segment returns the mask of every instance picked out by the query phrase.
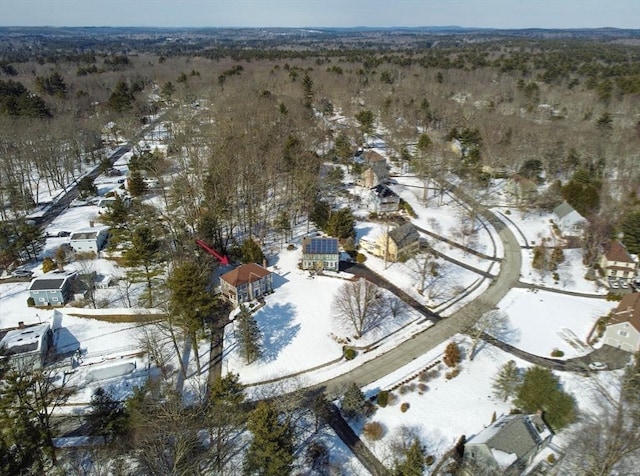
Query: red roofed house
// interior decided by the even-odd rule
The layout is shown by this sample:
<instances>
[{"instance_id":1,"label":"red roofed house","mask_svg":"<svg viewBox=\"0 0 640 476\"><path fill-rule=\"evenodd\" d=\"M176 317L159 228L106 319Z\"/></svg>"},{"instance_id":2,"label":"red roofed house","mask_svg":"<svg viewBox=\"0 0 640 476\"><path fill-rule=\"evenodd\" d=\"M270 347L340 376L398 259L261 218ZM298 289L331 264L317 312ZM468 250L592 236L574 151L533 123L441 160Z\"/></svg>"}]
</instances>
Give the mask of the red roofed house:
<instances>
[{"instance_id":1,"label":"red roofed house","mask_svg":"<svg viewBox=\"0 0 640 476\"><path fill-rule=\"evenodd\" d=\"M273 291L272 273L265 268L255 263L248 263L240 266L224 274L220 278L222 295L236 306L242 303L253 300Z\"/></svg>"},{"instance_id":2,"label":"red roofed house","mask_svg":"<svg viewBox=\"0 0 640 476\"><path fill-rule=\"evenodd\" d=\"M632 258L623 244L618 241L612 241L601 256L600 262L600 266L605 277L611 283L615 286L619 283L626 287L635 277L637 265L636 261Z\"/></svg>"},{"instance_id":3,"label":"red roofed house","mask_svg":"<svg viewBox=\"0 0 640 476\"><path fill-rule=\"evenodd\" d=\"M605 344L633 353L640 350L640 292L624 295L617 308L612 312L603 337Z\"/></svg>"}]
</instances>

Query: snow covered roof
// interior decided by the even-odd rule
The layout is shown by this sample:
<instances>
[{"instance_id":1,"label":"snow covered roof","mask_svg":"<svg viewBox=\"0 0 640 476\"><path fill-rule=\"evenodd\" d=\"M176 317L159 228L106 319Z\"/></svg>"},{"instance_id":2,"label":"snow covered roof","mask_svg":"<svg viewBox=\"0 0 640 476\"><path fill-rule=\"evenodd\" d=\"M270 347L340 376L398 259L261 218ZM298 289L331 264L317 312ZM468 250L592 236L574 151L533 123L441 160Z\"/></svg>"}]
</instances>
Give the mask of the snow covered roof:
<instances>
[{"instance_id":1,"label":"snow covered roof","mask_svg":"<svg viewBox=\"0 0 640 476\"><path fill-rule=\"evenodd\" d=\"M110 229L108 226L101 226L99 227L92 227L76 231L71 234L70 240L81 240L96 239L99 233Z\"/></svg>"},{"instance_id":2,"label":"snow covered roof","mask_svg":"<svg viewBox=\"0 0 640 476\"><path fill-rule=\"evenodd\" d=\"M547 438L551 436L551 433L540 416L516 414L517 415L504 415L491 425L469 440L465 445L485 445L491 450L495 459L496 451L500 459L496 458L498 464L511 460L510 464L523 457Z\"/></svg>"},{"instance_id":3,"label":"snow covered roof","mask_svg":"<svg viewBox=\"0 0 640 476\"><path fill-rule=\"evenodd\" d=\"M49 323L46 323L22 328L9 331L2 339L0 342L0 347L3 347L7 355L12 355L35 351L41 346L42 338L48 332L50 327Z\"/></svg>"},{"instance_id":4,"label":"snow covered roof","mask_svg":"<svg viewBox=\"0 0 640 476\"><path fill-rule=\"evenodd\" d=\"M389 187L384 184L379 184L371 188L372 192L377 196L380 198L388 198L392 197L395 198L399 198L399 196L392 190Z\"/></svg>"}]
</instances>

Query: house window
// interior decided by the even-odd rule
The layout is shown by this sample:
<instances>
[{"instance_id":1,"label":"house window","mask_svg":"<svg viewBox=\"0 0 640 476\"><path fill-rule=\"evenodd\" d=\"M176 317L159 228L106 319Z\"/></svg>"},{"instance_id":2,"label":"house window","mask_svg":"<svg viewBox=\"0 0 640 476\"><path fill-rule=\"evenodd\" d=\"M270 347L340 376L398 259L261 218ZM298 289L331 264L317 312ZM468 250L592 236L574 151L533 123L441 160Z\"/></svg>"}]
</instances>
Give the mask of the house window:
<instances>
[{"instance_id":1,"label":"house window","mask_svg":"<svg viewBox=\"0 0 640 476\"><path fill-rule=\"evenodd\" d=\"M628 332L623 330L619 330L618 333L621 337L628 337L629 333Z\"/></svg>"},{"instance_id":2,"label":"house window","mask_svg":"<svg viewBox=\"0 0 640 476\"><path fill-rule=\"evenodd\" d=\"M39 302L45 302L45 298L44 297L40 297L42 298L39 298Z\"/></svg>"},{"instance_id":3,"label":"house window","mask_svg":"<svg viewBox=\"0 0 640 476\"><path fill-rule=\"evenodd\" d=\"M50 299L54 302L57 302L59 300L58 297L52 297L52 299Z\"/></svg>"}]
</instances>

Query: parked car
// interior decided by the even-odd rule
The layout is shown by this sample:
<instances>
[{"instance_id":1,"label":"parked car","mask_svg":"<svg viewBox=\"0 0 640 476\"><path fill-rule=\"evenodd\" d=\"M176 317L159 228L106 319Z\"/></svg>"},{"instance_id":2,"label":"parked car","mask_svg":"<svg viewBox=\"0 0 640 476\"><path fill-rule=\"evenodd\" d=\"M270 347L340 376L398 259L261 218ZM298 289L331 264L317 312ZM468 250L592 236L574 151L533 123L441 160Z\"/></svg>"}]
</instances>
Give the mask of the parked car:
<instances>
[{"instance_id":1,"label":"parked car","mask_svg":"<svg viewBox=\"0 0 640 476\"><path fill-rule=\"evenodd\" d=\"M16 269L10 274L14 277L23 278L32 276L33 272L28 270L22 269Z\"/></svg>"},{"instance_id":2,"label":"parked car","mask_svg":"<svg viewBox=\"0 0 640 476\"><path fill-rule=\"evenodd\" d=\"M594 370L601 371L599 370L604 370L608 369L608 368L607 364L602 362L596 361L595 361L588 364L589 369Z\"/></svg>"},{"instance_id":3,"label":"parked car","mask_svg":"<svg viewBox=\"0 0 640 476\"><path fill-rule=\"evenodd\" d=\"M68 231L60 231L57 233L57 237L69 237L71 233Z\"/></svg>"}]
</instances>

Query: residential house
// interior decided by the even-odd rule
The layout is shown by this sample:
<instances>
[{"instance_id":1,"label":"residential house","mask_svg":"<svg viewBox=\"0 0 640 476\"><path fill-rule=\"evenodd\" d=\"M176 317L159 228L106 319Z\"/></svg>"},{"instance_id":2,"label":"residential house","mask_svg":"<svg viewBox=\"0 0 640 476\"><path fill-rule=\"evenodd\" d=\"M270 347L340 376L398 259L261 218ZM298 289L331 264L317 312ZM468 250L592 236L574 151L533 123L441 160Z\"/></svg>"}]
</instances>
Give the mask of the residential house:
<instances>
[{"instance_id":1,"label":"residential house","mask_svg":"<svg viewBox=\"0 0 640 476\"><path fill-rule=\"evenodd\" d=\"M304 237L302 243L302 256L301 267L305 270L322 270L339 271L339 260L340 254L338 240L337 238L323 237Z\"/></svg>"},{"instance_id":2,"label":"residential house","mask_svg":"<svg viewBox=\"0 0 640 476\"><path fill-rule=\"evenodd\" d=\"M379 184L371 188L371 192L369 196L368 204L369 210L378 213L386 213L399 211L400 205L400 197L385 184Z\"/></svg>"},{"instance_id":3,"label":"residential house","mask_svg":"<svg viewBox=\"0 0 640 476\"><path fill-rule=\"evenodd\" d=\"M515 205L531 205L537 195L537 186L533 181L519 174L514 174L505 182L505 193L512 201Z\"/></svg>"},{"instance_id":4,"label":"residential house","mask_svg":"<svg viewBox=\"0 0 640 476\"><path fill-rule=\"evenodd\" d=\"M611 242L603 251L600 258L600 266L602 273L607 280L610 287L628 287L635 277L638 264L628 252L625 246L620 242L616 240Z\"/></svg>"},{"instance_id":5,"label":"residential house","mask_svg":"<svg viewBox=\"0 0 640 476\"><path fill-rule=\"evenodd\" d=\"M33 298L35 306L62 306L71 298L73 284L77 276L77 272L69 272L54 270L33 279L28 289L30 297Z\"/></svg>"},{"instance_id":6,"label":"residential house","mask_svg":"<svg viewBox=\"0 0 640 476\"><path fill-rule=\"evenodd\" d=\"M392 262L401 261L406 259L416 253L420 246L420 237L418 232L412 223L407 223L396 227L387 232L383 233L374 240L368 240L364 239L360 240L360 247L375 256L380 257Z\"/></svg>"},{"instance_id":7,"label":"residential house","mask_svg":"<svg viewBox=\"0 0 640 476\"><path fill-rule=\"evenodd\" d=\"M231 302L235 306L261 297L273 291L272 273L264 267L254 263L248 263L240 266L224 274L220 277L221 289L222 295Z\"/></svg>"},{"instance_id":8,"label":"residential house","mask_svg":"<svg viewBox=\"0 0 640 476\"><path fill-rule=\"evenodd\" d=\"M73 232L70 237L70 245L75 252L80 253L84 252L88 253L92 252L96 254L106 245L109 235L109 226L92 226L92 227Z\"/></svg>"},{"instance_id":9,"label":"residential house","mask_svg":"<svg viewBox=\"0 0 640 476\"><path fill-rule=\"evenodd\" d=\"M367 151L363 156L363 158L365 169L363 173L357 179L358 186L359 185L370 188L386 181L389 177L389 171L387 167L386 159L375 151Z\"/></svg>"},{"instance_id":10,"label":"residential house","mask_svg":"<svg viewBox=\"0 0 640 476\"><path fill-rule=\"evenodd\" d=\"M563 236L572 237L578 237L582 235L583 231L587 224L587 220L581 215L568 203L565 201L553 210L554 217L554 222Z\"/></svg>"},{"instance_id":11,"label":"residential house","mask_svg":"<svg viewBox=\"0 0 640 476\"><path fill-rule=\"evenodd\" d=\"M0 341L0 346L3 356L8 356L10 364L15 368L22 369L34 369L41 368L44 364L48 350L52 343L52 334L51 327L49 323L26 326L22 325L17 329L9 330Z\"/></svg>"},{"instance_id":12,"label":"residential house","mask_svg":"<svg viewBox=\"0 0 640 476\"><path fill-rule=\"evenodd\" d=\"M526 468L531 464L535 455L548 445L552 438L552 433L539 415L510 414L502 416L489 426L468 440L464 446L463 461L473 464L475 462L495 474L510 476L521 475ZM466 474L472 474L467 469Z\"/></svg>"},{"instance_id":13,"label":"residential house","mask_svg":"<svg viewBox=\"0 0 640 476\"><path fill-rule=\"evenodd\" d=\"M636 292L631 294L624 295L616 309L612 311L603 336L603 343L633 353L640 351L640 293Z\"/></svg>"}]
</instances>

